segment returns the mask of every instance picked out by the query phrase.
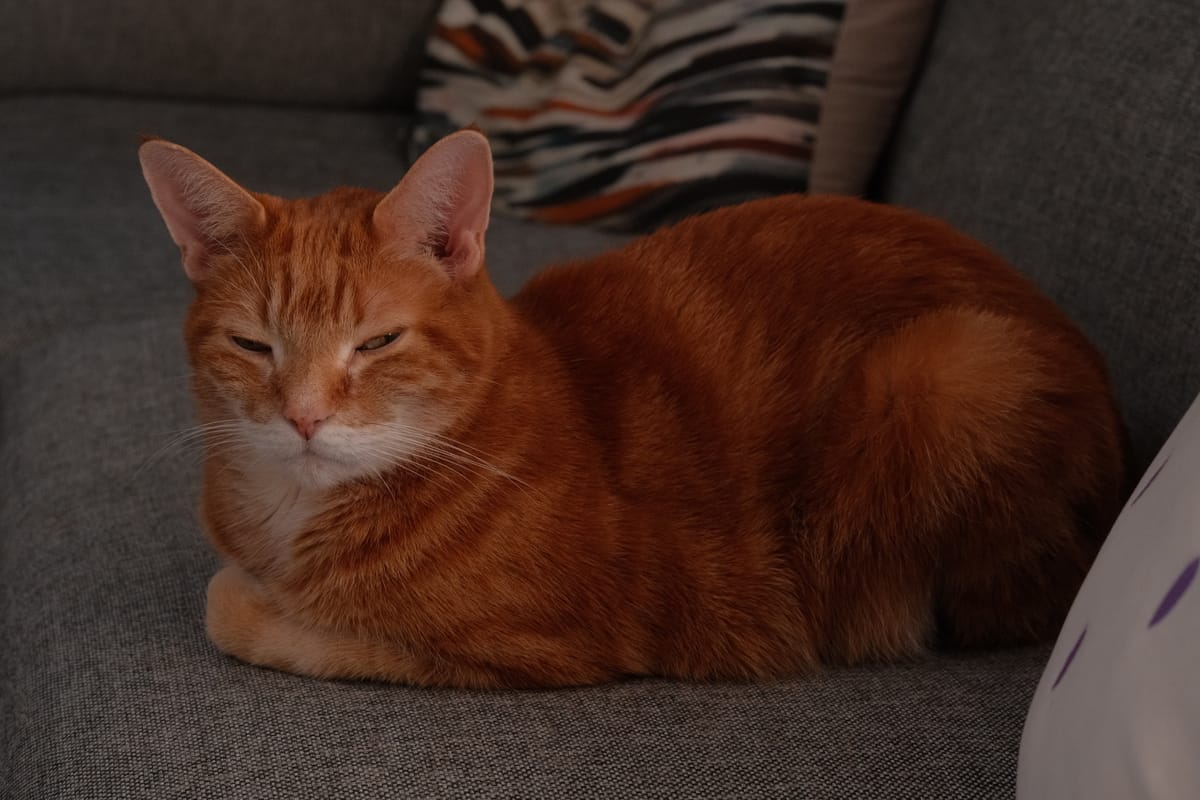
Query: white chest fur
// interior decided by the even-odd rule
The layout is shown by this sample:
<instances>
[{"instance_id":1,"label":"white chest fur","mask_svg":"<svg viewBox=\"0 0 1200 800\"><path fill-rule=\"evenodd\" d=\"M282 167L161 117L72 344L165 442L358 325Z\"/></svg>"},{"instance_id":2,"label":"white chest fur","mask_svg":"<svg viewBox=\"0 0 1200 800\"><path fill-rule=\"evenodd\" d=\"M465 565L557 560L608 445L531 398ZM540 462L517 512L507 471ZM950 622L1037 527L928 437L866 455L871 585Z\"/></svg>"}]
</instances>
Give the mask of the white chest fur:
<instances>
[{"instance_id":1,"label":"white chest fur","mask_svg":"<svg viewBox=\"0 0 1200 800\"><path fill-rule=\"evenodd\" d=\"M268 475L257 475L241 489L243 507L248 518L260 533L260 546L272 560L285 563L291 556L293 543L298 535L303 532L320 508L320 492L304 488L281 476Z\"/></svg>"}]
</instances>

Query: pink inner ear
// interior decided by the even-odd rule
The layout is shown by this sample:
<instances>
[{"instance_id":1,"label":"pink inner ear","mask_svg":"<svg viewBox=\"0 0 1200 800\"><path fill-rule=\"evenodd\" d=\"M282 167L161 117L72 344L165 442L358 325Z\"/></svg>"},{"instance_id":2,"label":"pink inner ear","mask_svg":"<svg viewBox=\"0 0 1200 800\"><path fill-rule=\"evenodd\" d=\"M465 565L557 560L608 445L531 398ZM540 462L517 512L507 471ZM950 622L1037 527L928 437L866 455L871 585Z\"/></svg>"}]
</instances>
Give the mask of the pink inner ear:
<instances>
[{"instance_id":1,"label":"pink inner ear","mask_svg":"<svg viewBox=\"0 0 1200 800\"><path fill-rule=\"evenodd\" d=\"M160 140L153 140L142 145L139 151L143 172L153 199L173 239L180 248L186 273L193 283L203 279L213 248L221 241L263 221L266 209L256 199L209 163L185 148Z\"/></svg>"},{"instance_id":2,"label":"pink inner ear","mask_svg":"<svg viewBox=\"0 0 1200 800\"><path fill-rule=\"evenodd\" d=\"M192 280L196 280L199 276L193 275L189 264L197 263L207 254L208 242L196 218L188 211L177 192L164 181L154 180L147 176L151 191L172 239L180 248L185 269Z\"/></svg>"},{"instance_id":3,"label":"pink inner ear","mask_svg":"<svg viewBox=\"0 0 1200 800\"><path fill-rule=\"evenodd\" d=\"M377 206L374 213L374 224L383 238L399 249L414 255L431 253L440 260L450 277L461 280L474 276L483 267L485 234L489 222L493 185L491 154L486 139L476 131L461 131L438 142L418 160L401 181Z\"/></svg>"},{"instance_id":4,"label":"pink inner ear","mask_svg":"<svg viewBox=\"0 0 1200 800\"><path fill-rule=\"evenodd\" d=\"M444 246L444 255L441 260L453 278L465 278L475 273L482 264L483 260L483 247L482 236L476 238L462 232L450 234Z\"/></svg>"}]
</instances>

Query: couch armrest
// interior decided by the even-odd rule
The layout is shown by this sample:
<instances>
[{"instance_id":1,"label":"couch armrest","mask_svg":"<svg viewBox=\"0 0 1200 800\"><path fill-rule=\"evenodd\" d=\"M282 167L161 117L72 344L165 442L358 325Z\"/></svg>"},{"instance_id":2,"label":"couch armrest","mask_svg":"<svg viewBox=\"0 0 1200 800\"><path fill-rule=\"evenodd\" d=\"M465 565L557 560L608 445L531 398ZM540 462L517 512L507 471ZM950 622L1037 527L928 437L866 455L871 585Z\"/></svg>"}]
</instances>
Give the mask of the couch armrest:
<instances>
[{"instance_id":1,"label":"couch armrest","mask_svg":"<svg viewBox=\"0 0 1200 800\"><path fill-rule=\"evenodd\" d=\"M326 105L407 107L415 93L427 30L439 0L308 0L302 4L285 0L109 0L100 4L84 0L31 0L0 5L0 94L48 91L91 91L184 98L258 101Z\"/></svg>"}]
</instances>

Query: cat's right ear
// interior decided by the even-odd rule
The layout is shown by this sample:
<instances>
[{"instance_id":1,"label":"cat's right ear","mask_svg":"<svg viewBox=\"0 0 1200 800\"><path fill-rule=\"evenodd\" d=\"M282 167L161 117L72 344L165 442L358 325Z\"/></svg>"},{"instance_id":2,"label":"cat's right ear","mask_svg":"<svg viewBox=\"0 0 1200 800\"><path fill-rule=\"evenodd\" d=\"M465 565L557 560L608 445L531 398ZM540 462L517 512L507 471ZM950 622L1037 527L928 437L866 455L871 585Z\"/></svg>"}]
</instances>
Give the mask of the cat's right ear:
<instances>
[{"instance_id":1,"label":"cat's right ear","mask_svg":"<svg viewBox=\"0 0 1200 800\"><path fill-rule=\"evenodd\" d=\"M164 140L150 139L139 147L138 154L146 182L171 236L180 249L185 273L194 284L205 277L212 255L228 244L229 240L263 224L267 213L260 202L211 164L187 149Z\"/></svg>"}]
</instances>

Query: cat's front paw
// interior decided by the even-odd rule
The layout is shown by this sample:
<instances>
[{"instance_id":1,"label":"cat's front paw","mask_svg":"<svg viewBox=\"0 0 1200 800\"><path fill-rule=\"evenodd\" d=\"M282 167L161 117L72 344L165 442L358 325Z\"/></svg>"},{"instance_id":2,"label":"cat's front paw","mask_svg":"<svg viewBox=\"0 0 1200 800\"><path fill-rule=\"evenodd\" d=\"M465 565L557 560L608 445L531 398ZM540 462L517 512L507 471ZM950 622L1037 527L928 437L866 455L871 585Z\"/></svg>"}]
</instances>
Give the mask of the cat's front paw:
<instances>
[{"instance_id":1,"label":"cat's front paw","mask_svg":"<svg viewBox=\"0 0 1200 800\"><path fill-rule=\"evenodd\" d=\"M263 663L259 647L271 612L262 586L240 567L229 564L216 573L210 581L207 589L206 630L208 637L222 652L250 663Z\"/></svg>"}]
</instances>

